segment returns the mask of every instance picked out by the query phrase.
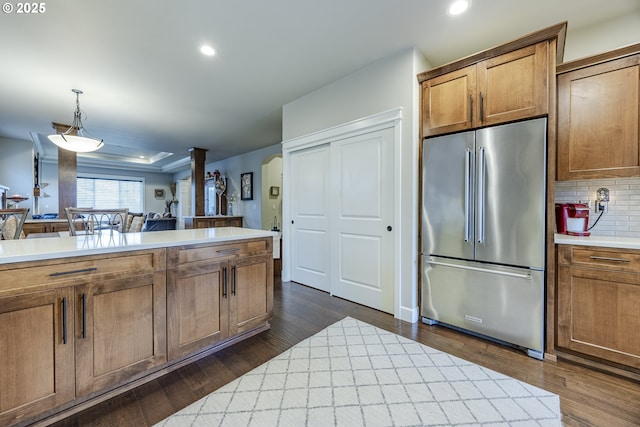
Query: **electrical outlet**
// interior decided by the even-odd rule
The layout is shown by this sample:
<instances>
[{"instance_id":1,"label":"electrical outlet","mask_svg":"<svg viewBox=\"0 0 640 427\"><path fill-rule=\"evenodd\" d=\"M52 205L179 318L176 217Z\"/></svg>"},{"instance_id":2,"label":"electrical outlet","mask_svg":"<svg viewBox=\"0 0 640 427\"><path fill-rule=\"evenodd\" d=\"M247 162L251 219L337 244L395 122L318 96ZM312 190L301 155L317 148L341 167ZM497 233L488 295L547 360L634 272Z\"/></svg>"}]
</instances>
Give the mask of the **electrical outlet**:
<instances>
[{"instance_id":1,"label":"electrical outlet","mask_svg":"<svg viewBox=\"0 0 640 427\"><path fill-rule=\"evenodd\" d=\"M605 211L608 206L608 201L609 203L610 197L609 190L606 188L599 188L597 191L596 210L597 212L604 211Z\"/></svg>"}]
</instances>

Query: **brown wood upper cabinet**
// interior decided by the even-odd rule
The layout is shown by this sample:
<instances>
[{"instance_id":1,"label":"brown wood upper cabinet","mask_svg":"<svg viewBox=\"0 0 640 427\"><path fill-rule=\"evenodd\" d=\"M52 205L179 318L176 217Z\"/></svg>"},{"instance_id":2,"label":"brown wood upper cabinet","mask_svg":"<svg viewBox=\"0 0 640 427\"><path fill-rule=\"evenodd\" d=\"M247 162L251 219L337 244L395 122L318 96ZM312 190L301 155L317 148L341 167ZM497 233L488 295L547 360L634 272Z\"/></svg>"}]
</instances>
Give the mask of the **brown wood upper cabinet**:
<instances>
[{"instance_id":1,"label":"brown wood upper cabinet","mask_svg":"<svg viewBox=\"0 0 640 427\"><path fill-rule=\"evenodd\" d=\"M558 137L557 180L564 180L640 176L640 117L639 113L640 99L640 43L603 54L559 65L557 69L558 111Z\"/></svg>"},{"instance_id":2,"label":"brown wood upper cabinet","mask_svg":"<svg viewBox=\"0 0 640 427\"><path fill-rule=\"evenodd\" d=\"M518 49L430 79L422 82L424 136L453 132L542 115L548 113L548 49L548 42L544 41L533 45Z\"/></svg>"}]
</instances>

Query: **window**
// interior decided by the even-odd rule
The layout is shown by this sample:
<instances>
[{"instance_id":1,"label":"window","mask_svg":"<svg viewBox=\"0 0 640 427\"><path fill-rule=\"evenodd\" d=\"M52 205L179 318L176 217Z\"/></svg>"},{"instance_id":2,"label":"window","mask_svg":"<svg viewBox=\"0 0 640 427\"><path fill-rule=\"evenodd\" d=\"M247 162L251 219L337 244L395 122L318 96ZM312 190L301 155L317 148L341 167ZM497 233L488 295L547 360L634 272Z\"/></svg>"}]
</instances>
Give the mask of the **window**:
<instances>
[{"instance_id":1,"label":"window","mask_svg":"<svg viewBox=\"0 0 640 427\"><path fill-rule=\"evenodd\" d=\"M77 207L101 209L122 208L127 208L132 212L143 212L144 188L144 182L143 178L103 177L92 177L85 176L77 178Z\"/></svg>"}]
</instances>

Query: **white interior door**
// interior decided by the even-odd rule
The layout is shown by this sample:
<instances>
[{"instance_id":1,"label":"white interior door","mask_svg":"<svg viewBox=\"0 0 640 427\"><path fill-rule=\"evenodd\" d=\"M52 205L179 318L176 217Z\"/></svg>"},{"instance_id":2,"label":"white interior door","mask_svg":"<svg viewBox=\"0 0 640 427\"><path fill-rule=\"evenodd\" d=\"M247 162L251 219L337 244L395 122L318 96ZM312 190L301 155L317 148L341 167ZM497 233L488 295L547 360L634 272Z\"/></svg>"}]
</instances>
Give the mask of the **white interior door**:
<instances>
[{"instance_id":1,"label":"white interior door","mask_svg":"<svg viewBox=\"0 0 640 427\"><path fill-rule=\"evenodd\" d=\"M329 274L330 262L329 218L330 194L330 159L329 144L301 150L292 153L290 157L290 168L291 174L290 185L291 221L290 230L291 236L290 240L291 248L290 276L291 280L329 292L330 288Z\"/></svg>"},{"instance_id":2,"label":"white interior door","mask_svg":"<svg viewBox=\"0 0 640 427\"><path fill-rule=\"evenodd\" d=\"M331 264L332 277L331 294L389 313L394 313L394 241L393 237L394 211L393 201L394 183L394 132L392 127L337 141L332 144L332 187L334 195L332 229L332 257Z\"/></svg>"}]
</instances>

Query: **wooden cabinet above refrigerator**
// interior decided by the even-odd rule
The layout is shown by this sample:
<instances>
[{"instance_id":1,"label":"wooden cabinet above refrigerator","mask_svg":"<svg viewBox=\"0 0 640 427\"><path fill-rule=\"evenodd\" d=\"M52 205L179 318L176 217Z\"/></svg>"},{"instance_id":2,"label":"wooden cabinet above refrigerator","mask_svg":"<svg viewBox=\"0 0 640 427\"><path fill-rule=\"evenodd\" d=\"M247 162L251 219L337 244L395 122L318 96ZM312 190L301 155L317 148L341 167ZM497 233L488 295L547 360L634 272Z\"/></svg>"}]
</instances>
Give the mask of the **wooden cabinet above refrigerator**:
<instances>
[{"instance_id":1,"label":"wooden cabinet above refrigerator","mask_svg":"<svg viewBox=\"0 0 640 427\"><path fill-rule=\"evenodd\" d=\"M560 61L563 54L564 38L566 22L545 29L500 46L484 51L420 74L417 76L421 85L422 107L422 136L429 136L459 131L544 115L549 112L550 88L549 80L554 74L555 61L550 59L552 55Z\"/></svg>"}]
</instances>

